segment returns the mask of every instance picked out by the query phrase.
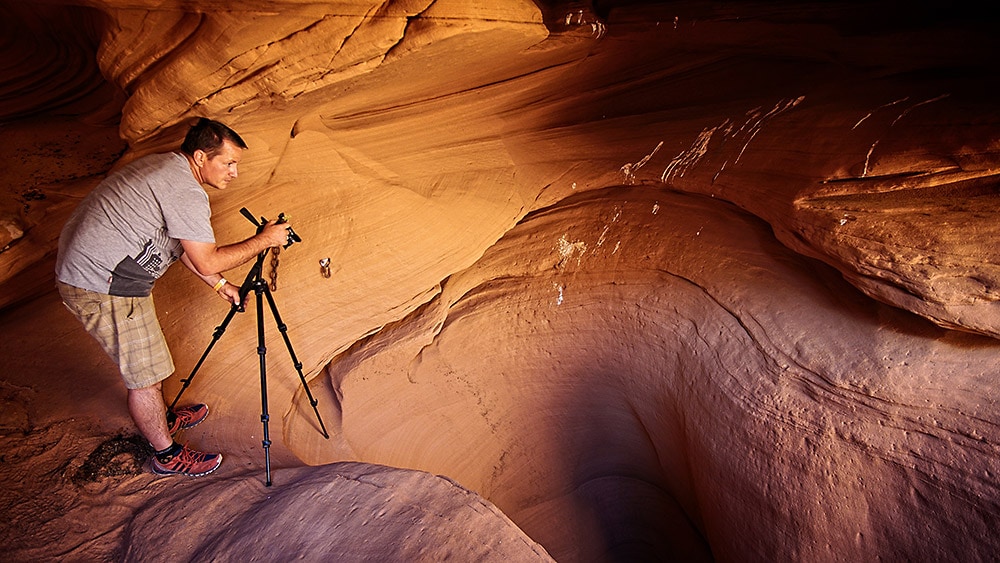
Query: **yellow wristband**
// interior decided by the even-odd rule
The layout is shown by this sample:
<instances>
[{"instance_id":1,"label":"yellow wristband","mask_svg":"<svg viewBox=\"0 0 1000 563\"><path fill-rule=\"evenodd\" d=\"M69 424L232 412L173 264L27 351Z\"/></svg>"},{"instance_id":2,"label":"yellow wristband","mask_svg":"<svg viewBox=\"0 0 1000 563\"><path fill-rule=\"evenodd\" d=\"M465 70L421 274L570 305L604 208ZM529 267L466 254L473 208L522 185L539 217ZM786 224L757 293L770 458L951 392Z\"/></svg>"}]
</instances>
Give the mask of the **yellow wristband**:
<instances>
[{"instance_id":1,"label":"yellow wristband","mask_svg":"<svg viewBox=\"0 0 1000 563\"><path fill-rule=\"evenodd\" d=\"M225 278L221 278L215 285L213 289L217 292L228 282Z\"/></svg>"}]
</instances>

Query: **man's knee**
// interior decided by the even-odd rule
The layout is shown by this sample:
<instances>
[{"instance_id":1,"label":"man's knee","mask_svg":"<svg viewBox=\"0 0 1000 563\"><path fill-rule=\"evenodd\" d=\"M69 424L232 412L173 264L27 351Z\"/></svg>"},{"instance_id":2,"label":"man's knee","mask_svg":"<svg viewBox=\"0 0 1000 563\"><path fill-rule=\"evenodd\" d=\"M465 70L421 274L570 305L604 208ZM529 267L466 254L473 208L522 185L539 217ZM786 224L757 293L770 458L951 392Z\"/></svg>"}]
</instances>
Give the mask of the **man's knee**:
<instances>
[{"instance_id":1,"label":"man's knee","mask_svg":"<svg viewBox=\"0 0 1000 563\"><path fill-rule=\"evenodd\" d=\"M162 382L157 382L149 386L131 389L127 389L129 395L132 396L158 396L162 397Z\"/></svg>"}]
</instances>

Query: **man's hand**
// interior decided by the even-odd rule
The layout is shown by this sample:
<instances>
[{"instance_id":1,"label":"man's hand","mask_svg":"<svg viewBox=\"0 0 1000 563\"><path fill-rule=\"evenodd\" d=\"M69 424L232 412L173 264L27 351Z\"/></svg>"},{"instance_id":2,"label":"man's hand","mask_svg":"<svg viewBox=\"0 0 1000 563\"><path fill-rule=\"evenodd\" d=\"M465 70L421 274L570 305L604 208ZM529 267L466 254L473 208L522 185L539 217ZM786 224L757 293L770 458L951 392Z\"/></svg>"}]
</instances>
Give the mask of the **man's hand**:
<instances>
[{"instance_id":1,"label":"man's hand","mask_svg":"<svg viewBox=\"0 0 1000 563\"><path fill-rule=\"evenodd\" d=\"M249 292L247 295L242 305L239 301L239 293L240 287L227 282L217 293L231 304L240 306L245 304L249 297Z\"/></svg>"},{"instance_id":2,"label":"man's hand","mask_svg":"<svg viewBox=\"0 0 1000 563\"><path fill-rule=\"evenodd\" d=\"M193 271L200 276L212 276L234 268L248 261L269 248L282 246L288 243L288 235L289 223L277 223L273 221L268 221L260 232L241 242L221 247L211 243L181 240L182 246Z\"/></svg>"},{"instance_id":3,"label":"man's hand","mask_svg":"<svg viewBox=\"0 0 1000 563\"><path fill-rule=\"evenodd\" d=\"M262 237L269 242L269 247L275 247L287 245L291 225L287 221L280 223L273 221L268 221L265 225L261 233L257 235Z\"/></svg>"}]
</instances>

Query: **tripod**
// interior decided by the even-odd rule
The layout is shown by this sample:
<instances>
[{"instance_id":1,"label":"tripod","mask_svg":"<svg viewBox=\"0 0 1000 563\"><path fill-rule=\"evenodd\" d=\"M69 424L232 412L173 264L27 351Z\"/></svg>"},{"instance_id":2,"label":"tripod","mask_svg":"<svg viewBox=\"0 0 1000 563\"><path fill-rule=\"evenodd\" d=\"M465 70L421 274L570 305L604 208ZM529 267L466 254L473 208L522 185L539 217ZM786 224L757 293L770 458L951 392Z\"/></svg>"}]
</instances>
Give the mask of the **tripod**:
<instances>
[{"instance_id":1,"label":"tripod","mask_svg":"<svg viewBox=\"0 0 1000 563\"><path fill-rule=\"evenodd\" d=\"M265 486L271 486L269 422L266 370L266 350L263 319L264 313L262 296L266 299L273 317L317 419L324 438L330 439L317 407L317 401L312 395L302 370L302 364L297 358L287 334L287 327L282 321L269 287L262 274L264 260L271 249L267 249L258 255L240 288L238 302L232 306L221 324L214 330L212 340L187 378L181 380L182 387L168 409L172 411L215 345L224 333L237 312L244 312L244 303L251 290L256 296L257 338L257 353L259 357L260 387L261 392L263 436L262 446L264 451L266 477ZM266 220L260 223L243 207L240 212L258 227L260 233ZM294 232L290 231L288 245L301 240ZM279 216L279 222L283 220L283 216Z\"/></svg>"}]
</instances>

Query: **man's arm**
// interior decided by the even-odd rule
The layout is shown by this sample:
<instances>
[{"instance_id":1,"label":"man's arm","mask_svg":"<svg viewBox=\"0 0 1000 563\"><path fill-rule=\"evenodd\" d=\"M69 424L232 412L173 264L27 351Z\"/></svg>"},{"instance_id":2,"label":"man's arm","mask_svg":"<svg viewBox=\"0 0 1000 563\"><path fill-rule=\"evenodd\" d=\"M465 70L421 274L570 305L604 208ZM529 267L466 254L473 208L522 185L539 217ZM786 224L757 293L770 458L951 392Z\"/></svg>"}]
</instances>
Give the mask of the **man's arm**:
<instances>
[{"instance_id":1,"label":"man's arm","mask_svg":"<svg viewBox=\"0 0 1000 563\"><path fill-rule=\"evenodd\" d=\"M203 275L197 270L186 253L181 255L180 260L188 269L207 284L214 287L223 277L221 274Z\"/></svg>"},{"instance_id":2,"label":"man's arm","mask_svg":"<svg viewBox=\"0 0 1000 563\"><path fill-rule=\"evenodd\" d=\"M220 247L213 243L180 240L184 251L181 260L197 275L212 286L221 278L221 273L247 262L268 248L280 246L287 243L289 223L268 222L261 232L243 241Z\"/></svg>"},{"instance_id":3,"label":"man's arm","mask_svg":"<svg viewBox=\"0 0 1000 563\"><path fill-rule=\"evenodd\" d=\"M233 304L238 304L240 287L228 283L221 274L215 274L208 276L203 275L195 268L187 254L185 253L180 256L180 261L197 276L208 284L224 299Z\"/></svg>"}]
</instances>

